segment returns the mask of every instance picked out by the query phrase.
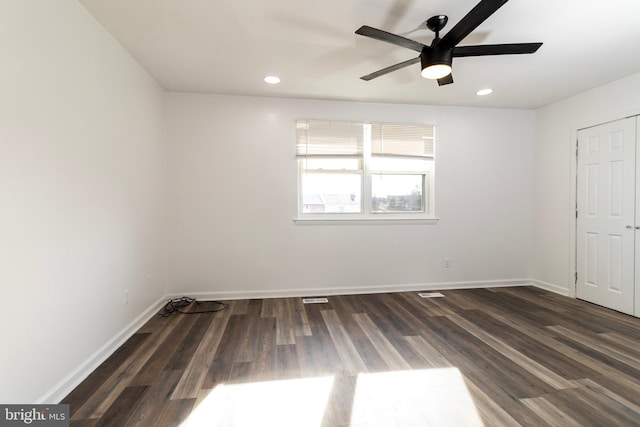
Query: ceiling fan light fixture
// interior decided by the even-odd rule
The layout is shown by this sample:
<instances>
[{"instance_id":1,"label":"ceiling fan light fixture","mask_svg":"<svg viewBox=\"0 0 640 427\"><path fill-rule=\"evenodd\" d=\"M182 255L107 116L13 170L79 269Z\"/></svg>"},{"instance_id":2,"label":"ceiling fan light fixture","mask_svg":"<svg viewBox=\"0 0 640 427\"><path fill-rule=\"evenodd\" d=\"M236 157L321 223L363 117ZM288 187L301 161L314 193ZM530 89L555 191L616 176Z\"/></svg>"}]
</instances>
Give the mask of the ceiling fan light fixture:
<instances>
[{"instance_id":1,"label":"ceiling fan light fixture","mask_svg":"<svg viewBox=\"0 0 640 427\"><path fill-rule=\"evenodd\" d=\"M444 77L450 74L452 70L450 65L444 64L435 64L425 67L421 72L422 77L429 79L436 80Z\"/></svg>"},{"instance_id":2,"label":"ceiling fan light fixture","mask_svg":"<svg viewBox=\"0 0 640 427\"><path fill-rule=\"evenodd\" d=\"M421 74L424 78L436 80L445 77L451 73L452 57L453 49L440 49L436 47L431 48L424 48L420 54L421 64Z\"/></svg>"}]
</instances>

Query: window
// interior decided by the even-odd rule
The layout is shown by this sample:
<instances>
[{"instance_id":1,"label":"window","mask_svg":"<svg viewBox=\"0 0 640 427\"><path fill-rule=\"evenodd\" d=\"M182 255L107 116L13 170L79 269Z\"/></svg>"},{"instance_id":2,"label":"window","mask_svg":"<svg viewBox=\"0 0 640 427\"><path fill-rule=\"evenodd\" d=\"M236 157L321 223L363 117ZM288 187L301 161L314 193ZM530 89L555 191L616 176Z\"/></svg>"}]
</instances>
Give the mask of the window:
<instances>
[{"instance_id":1,"label":"window","mask_svg":"<svg viewBox=\"0 0 640 427\"><path fill-rule=\"evenodd\" d=\"M296 125L298 170L298 218L303 219L425 219L434 218L433 202L434 164L434 126L400 124L297 120Z\"/></svg>"}]
</instances>

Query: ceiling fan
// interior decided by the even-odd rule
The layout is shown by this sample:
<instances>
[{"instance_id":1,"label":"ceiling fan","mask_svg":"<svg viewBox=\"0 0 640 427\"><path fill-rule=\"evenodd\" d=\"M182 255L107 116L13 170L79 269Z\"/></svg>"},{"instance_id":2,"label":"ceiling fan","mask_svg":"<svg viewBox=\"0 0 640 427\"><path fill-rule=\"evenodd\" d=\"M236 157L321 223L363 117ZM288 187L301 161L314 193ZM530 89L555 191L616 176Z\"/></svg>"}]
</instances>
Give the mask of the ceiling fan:
<instances>
[{"instance_id":1,"label":"ceiling fan","mask_svg":"<svg viewBox=\"0 0 640 427\"><path fill-rule=\"evenodd\" d=\"M418 57L385 68L361 77L362 80L368 81L386 74L419 62L421 63L421 76L430 79L436 79L440 86L453 83L451 68L453 58L464 57L515 54L528 54L535 53L543 43L523 43L480 45L457 46L464 38L509 0L482 0L447 33L441 39L439 33L447 23L448 19L447 15L437 15L430 18L426 21L426 27L435 33L435 37L429 46L407 38L368 26L362 26L354 33L386 42L420 52Z\"/></svg>"}]
</instances>

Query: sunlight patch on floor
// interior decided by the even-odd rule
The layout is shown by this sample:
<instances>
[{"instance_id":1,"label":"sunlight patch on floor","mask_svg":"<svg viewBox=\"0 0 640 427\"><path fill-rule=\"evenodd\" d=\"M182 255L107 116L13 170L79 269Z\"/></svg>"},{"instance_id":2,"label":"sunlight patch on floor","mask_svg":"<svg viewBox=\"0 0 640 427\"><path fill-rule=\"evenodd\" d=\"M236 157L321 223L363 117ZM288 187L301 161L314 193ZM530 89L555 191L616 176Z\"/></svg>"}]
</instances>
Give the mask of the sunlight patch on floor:
<instances>
[{"instance_id":1,"label":"sunlight patch on floor","mask_svg":"<svg viewBox=\"0 0 640 427\"><path fill-rule=\"evenodd\" d=\"M460 371L456 368L399 371L376 373L363 373L358 375L351 416L351 425L383 426L444 426L448 427L457 426L471 427L484 425L466 386Z\"/></svg>"},{"instance_id":2,"label":"sunlight patch on floor","mask_svg":"<svg viewBox=\"0 0 640 427\"><path fill-rule=\"evenodd\" d=\"M219 426L248 427L264 426L293 427L307 426L312 427L321 425L329 396L333 385L334 376L237 384L227 384L219 385L208 394L181 425L181 427Z\"/></svg>"}]
</instances>

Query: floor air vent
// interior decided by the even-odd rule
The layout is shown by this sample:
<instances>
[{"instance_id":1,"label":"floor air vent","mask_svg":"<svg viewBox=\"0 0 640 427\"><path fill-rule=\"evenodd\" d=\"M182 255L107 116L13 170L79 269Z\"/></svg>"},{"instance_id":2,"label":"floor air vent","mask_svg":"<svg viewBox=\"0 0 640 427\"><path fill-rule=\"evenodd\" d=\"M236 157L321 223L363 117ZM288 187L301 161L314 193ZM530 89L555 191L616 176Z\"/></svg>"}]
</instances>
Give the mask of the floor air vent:
<instances>
[{"instance_id":1,"label":"floor air vent","mask_svg":"<svg viewBox=\"0 0 640 427\"><path fill-rule=\"evenodd\" d=\"M328 299L326 298L304 298L303 301L304 304L313 304L324 303L328 303Z\"/></svg>"},{"instance_id":2,"label":"floor air vent","mask_svg":"<svg viewBox=\"0 0 640 427\"><path fill-rule=\"evenodd\" d=\"M421 292L423 293L418 293L418 296L422 298L427 298L444 297L444 294L443 294L439 292Z\"/></svg>"}]
</instances>

